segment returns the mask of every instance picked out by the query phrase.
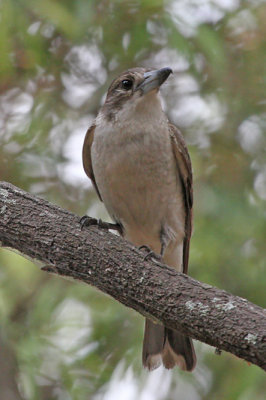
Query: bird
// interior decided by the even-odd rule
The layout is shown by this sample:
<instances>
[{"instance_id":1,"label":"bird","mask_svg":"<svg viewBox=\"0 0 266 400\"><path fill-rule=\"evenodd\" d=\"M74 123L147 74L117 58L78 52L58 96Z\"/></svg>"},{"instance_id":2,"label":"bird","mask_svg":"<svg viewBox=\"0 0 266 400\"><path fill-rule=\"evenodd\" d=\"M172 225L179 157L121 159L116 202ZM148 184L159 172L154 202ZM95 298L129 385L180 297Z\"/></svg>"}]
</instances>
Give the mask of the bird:
<instances>
[{"instance_id":1,"label":"bird","mask_svg":"<svg viewBox=\"0 0 266 400\"><path fill-rule=\"evenodd\" d=\"M164 263L178 271L187 274L192 223L193 194L192 183L192 169L190 157L183 137L179 129L171 123L162 108L160 96L160 88L172 72L172 68L166 67L159 69L136 67L124 71L110 84L105 101L94 121L87 131L82 150L83 167L114 223L104 225L110 228L117 229L123 237L136 246L144 246L159 256ZM177 365L183 370L192 371L196 364L196 357L192 340L184 334L154 322L146 318L145 323L142 357L143 366L151 371L162 365L167 369L171 369Z\"/></svg>"}]
</instances>

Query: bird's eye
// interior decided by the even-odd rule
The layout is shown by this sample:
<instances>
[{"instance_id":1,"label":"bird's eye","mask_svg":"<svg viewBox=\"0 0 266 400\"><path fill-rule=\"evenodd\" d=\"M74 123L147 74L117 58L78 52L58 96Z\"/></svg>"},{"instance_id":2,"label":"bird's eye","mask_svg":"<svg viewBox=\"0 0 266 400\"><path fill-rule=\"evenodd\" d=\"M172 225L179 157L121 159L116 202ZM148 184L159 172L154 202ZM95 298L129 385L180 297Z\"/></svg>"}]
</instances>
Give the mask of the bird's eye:
<instances>
[{"instance_id":1,"label":"bird's eye","mask_svg":"<svg viewBox=\"0 0 266 400\"><path fill-rule=\"evenodd\" d=\"M130 90L131 89L133 85L133 81L128 79L126 79L122 81L121 84L122 88L126 90Z\"/></svg>"}]
</instances>

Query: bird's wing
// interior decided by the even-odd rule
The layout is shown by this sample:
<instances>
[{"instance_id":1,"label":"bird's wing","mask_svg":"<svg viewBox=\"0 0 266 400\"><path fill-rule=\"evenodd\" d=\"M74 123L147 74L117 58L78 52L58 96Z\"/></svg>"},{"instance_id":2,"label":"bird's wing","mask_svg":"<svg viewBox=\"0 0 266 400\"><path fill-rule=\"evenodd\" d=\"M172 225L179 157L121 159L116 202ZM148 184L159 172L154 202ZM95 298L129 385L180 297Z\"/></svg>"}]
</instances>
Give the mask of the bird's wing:
<instances>
[{"instance_id":1,"label":"bird's wing","mask_svg":"<svg viewBox=\"0 0 266 400\"><path fill-rule=\"evenodd\" d=\"M88 130L86 134L83 146L82 154L83 164L84 169L87 175L91 180L98 195L100 199L101 201L102 199L97 186L94 174L92 165L91 150L92 145L94 137L95 125L94 123Z\"/></svg>"},{"instance_id":2,"label":"bird's wing","mask_svg":"<svg viewBox=\"0 0 266 400\"><path fill-rule=\"evenodd\" d=\"M192 168L190 159L188 151L184 140L180 131L173 124L169 124L170 135L172 146L173 151L175 158L177 167L182 184L183 188L183 192L185 209L185 235L183 245L183 272L187 273L188 269L189 253L190 240L192 231L192 218L193 196L193 189L192 185L193 181L192 172Z\"/></svg>"}]
</instances>

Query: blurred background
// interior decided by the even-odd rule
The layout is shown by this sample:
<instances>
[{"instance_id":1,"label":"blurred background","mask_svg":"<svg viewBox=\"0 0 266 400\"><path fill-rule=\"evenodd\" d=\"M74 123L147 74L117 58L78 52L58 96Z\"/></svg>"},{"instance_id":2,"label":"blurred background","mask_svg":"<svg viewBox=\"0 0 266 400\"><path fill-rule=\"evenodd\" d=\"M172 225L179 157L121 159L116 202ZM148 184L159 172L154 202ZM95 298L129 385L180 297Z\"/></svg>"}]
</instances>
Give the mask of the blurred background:
<instances>
[{"instance_id":1,"label":"blurred background","mask_svg":"<svg viewBox=\"0 0 266 400\"><path fill-rule=\"evenodd\" d=\"M110 0L1 0L0 5L0 178L78 214L108 218L82 168L81 153L84 136L104 99L109 83L122 71L133 66L170 67L175 71L162 88L163 106L172 122L180 127L187 141L193 164L195 187L194 233L192 241L189 272L195 278L228 291L265 307L266 167L265 147L266 115L265 85L266 45L266 1L214 0L132 0L128 1ZM210 346L195 342L199 365L192 374L159 369L151 373L143 370L141 364L141 347L144 318L91 287L42 272L32 263L10 251L0 249L0 400L38 399L43 400L117 400L218 399L235 400L264 399L266 391L265 375L260 369L224 352L219 357Z\"/></svg>"}]
</instances>

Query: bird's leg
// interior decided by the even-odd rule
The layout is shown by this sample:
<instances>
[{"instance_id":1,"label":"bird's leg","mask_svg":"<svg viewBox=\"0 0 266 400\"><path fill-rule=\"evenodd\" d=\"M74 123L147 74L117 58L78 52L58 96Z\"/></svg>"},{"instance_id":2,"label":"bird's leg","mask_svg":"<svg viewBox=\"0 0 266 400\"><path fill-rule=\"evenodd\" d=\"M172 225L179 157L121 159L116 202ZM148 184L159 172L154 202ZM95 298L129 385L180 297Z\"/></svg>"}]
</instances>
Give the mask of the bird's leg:
<instances>
[{"instance_id":1,"label":"bird's leg","mask_svg":"<svg viewBox=\"0 0 266 400\"><path fill-rule=\"evenodd\" d=\"M166 239L162 236L164 235L161 235L161 247L160 254L161 258L163 258L166 248L168 244L168 240L164 240Z\"/></svg>"},{"instance_id":2,"label":"bird's leg","mask_svg":"<svg viewBox=\"0 0 266 400\"><path fill-rule=\"evenodd\" d=\"M122 228L120 224L118 223L111 223L103 221L100 219L92 218L86 215L84 215L80 220L79 222L81 227L81 231L84 227L94 226L97 225L100 229L104 229L109 230L109 229L118 231L121 235L122 233Z\"/></svg>"},{"instance_id":3,"label":"bird's leg","mask_svg":"<svg viewBox=\"0 0 266 400\"><path fill-rule=\"evenodd\" d=\"M149 246L145 245L140 246L138 249L147 251L147 253L144 258L144 262L145 261L148 259L153 259L156 263L156 261L161 263L166 249L169 242L169 238L167 236L164 232L164 230L162 227L160 234L160 239L161 247L160 254L156 254Z\"/></svg>"}]
</instances>

